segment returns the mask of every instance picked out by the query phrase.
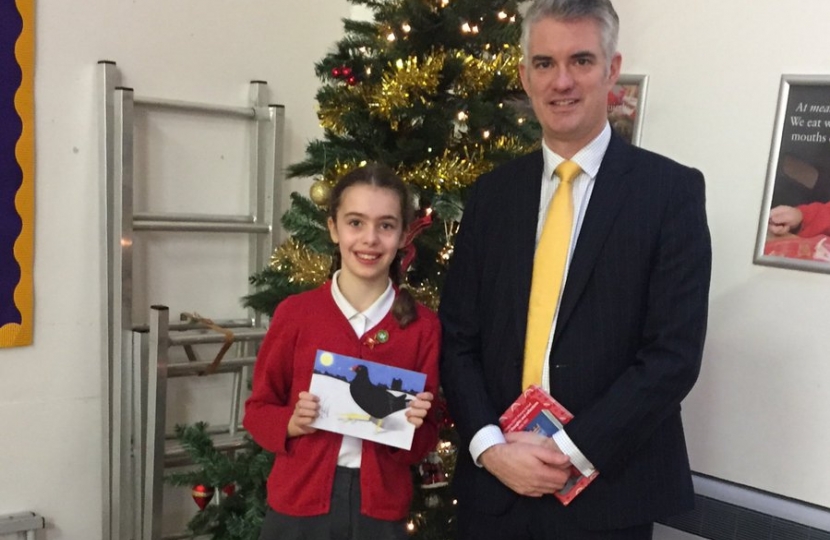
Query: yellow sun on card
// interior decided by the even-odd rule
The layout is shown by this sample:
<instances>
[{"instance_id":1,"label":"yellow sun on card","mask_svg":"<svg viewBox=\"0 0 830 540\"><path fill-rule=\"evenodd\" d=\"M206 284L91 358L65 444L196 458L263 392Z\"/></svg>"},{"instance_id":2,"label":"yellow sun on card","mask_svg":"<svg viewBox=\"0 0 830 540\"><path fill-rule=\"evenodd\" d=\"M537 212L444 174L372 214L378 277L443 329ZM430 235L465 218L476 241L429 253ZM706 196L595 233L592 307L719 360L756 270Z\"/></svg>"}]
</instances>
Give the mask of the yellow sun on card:
<instances>
[{"instance_id":1,"label":"yellow sun on card","mask_svg":"<svg viewBox=\"0 0 830 540\"><path fill-rule=\"evenodd\" d=\"M325 366L331 366L333 362L334 359L332 354L330 353L323 353L320 357L320 363Z\"/></svg>"}]
</instances>

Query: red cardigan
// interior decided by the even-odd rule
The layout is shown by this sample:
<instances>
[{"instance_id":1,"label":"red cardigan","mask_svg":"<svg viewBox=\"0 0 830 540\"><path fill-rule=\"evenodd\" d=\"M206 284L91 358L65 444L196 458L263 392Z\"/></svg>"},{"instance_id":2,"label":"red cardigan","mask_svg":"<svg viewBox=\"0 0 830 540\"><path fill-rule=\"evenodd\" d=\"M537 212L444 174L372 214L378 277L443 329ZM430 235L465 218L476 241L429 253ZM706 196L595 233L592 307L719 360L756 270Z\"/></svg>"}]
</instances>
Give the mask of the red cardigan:
<instances>
[{"instance_id":1,"label":"red cardigan","mask_svg":"<svg viewBox=\"0 0 830 540\"><path fill-rule=\"evenodd\" d=\"M342 435L320 430L312 434L287 439L287 426L300 392L309 390L317 348L425 373L427 390L438 396L438 358L440 346L440 325L436 315L418 304L417 319L404 329L400 328L390 311L378 325L359 338L334 302L329 281L317 289L287 298L277 308L259 352L253 375L252 393L245 405L244 426L258 444L277 455L267 483L268 504L276 511L293 516L310 516L328 514L334 476ZM400 520L407 516L413 492L410 466L420 462L437 444L438 428L433 408L422 426L416 429L411 450L406 451L369 441L362 442L361 475L361 513L377 519ZM366 340L382 329L389 333L388 341L368 346Z\"/></svg>"}]
</instances>

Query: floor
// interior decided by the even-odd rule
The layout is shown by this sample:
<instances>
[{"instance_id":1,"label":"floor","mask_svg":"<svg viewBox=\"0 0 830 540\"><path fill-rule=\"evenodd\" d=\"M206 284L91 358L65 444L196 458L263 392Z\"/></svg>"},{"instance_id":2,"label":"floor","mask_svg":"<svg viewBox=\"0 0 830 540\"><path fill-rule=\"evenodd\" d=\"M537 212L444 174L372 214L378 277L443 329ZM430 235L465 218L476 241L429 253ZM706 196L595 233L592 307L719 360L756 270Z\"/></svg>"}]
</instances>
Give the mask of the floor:
<instances>
[{"instance_id":1,"label":"floor","mask_svg":"<svg viewBox=\"0 0 830 540\"><path fill-rule=\"evenodd\" d=\"M654 531L653 540L697 540L703 538L698 536L674 529L658 524L656 524Z\"/></svg>"}]
</instances>

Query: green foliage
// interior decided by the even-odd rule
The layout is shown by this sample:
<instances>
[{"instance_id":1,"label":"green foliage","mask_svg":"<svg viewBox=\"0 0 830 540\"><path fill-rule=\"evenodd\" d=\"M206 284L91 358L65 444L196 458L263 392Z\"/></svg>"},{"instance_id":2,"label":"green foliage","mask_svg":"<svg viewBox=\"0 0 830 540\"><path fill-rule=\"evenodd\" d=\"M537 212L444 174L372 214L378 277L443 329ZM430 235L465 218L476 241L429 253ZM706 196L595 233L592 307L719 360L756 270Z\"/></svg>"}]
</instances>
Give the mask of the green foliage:
<instances>
[{"instance_id":1,"label":"green foliage","mask_svg":"<svg viewBox=\"0 0 830 540\"><path fill-rule=\"evenodd\" d=\"M186 450L194 466L186 471L170 473L166 478L170 484L191 488L198 484L214 487L219 493L224 486L234 486L233 493L229 496L222 493L221 503L208 505L204 510L197 512L188 524L189 531L195 535L207 535L216 540L257 540L266 508L265 479L270 471L274 457L248 439L245 449L230 453L220 452L213 446L206 423L198 423L193 425L176 427L176 435Z\"/></svg>"},{"instance_id":2,"label":"green foliage","mask_svg":"<svg viewBox=\"0 0 830 540\"><path fill-rule=\"evenodd\" d=\"M283 216L281 221L286 230L291 231L292 236L313 251L319 253L332 253L333 246L326 223L327 219L327 213L315 204L311 200L296 193L291 193L291 207Z\"/></svg>"}]
</instances>

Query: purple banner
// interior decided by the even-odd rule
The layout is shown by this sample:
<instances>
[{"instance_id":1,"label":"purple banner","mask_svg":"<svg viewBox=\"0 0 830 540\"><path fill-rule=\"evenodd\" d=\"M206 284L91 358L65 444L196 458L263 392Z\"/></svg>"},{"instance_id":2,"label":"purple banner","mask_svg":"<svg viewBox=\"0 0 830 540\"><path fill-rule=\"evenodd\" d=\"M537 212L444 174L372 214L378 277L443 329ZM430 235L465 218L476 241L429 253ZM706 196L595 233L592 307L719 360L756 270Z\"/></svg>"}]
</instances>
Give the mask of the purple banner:
<instances>
[{"instance_id":1,"label":"purple banner","mask_svg":"<svg viewBox=\"0 0 830 540\"><path fill-rule=\"evenodd\" d=\"M33 0L0 1L0 347L31 344L32 280L33 160L33 41L32 32Z\"/></svg>"}]
</instances>

